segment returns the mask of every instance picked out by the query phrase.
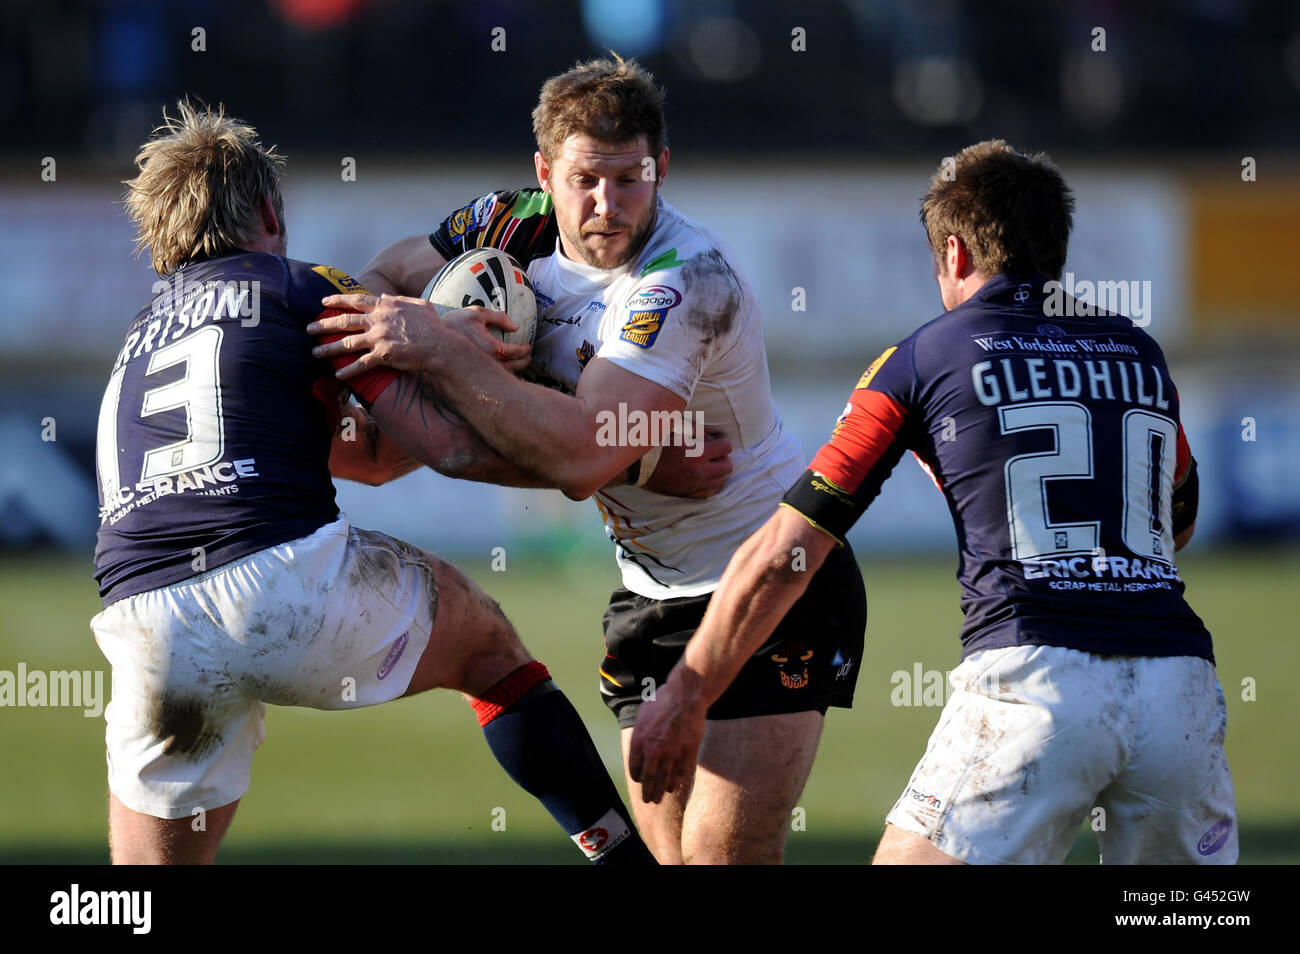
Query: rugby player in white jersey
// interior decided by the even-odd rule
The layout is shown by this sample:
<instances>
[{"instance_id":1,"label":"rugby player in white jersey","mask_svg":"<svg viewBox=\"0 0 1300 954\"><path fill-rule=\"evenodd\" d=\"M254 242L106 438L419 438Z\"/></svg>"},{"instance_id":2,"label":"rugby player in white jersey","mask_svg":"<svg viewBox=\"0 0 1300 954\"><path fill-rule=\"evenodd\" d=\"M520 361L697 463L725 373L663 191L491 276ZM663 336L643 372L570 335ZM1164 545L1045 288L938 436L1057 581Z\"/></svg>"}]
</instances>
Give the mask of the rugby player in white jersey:
<instances>
[{"instance_id":1,"label":"rugby player in white jersey","mask_svg":"<svg viewBox=\"0 0 1300 954\"><path fill-rule=\"evenodd\" d=\"M605 615L605 655L600 668L602 694L621 725L625 758L637 711L676 664L738 544L760 526L802 469L800 442L781 425L771 395L756 296L717 237L672 209L658 194L669 166L661 92L638 64L616 58L588 62L546 82L534 113L536 189L489 193L447 218L433 235L401 241L382 252L360 276L369 289L417 296L444 261L468 249L489 245L505 249L525 265L539 298L539 323L526 381L507 372L502 362L524 365L529 350L493 339L485 326L514 327L503 315L481 310L477 325L452 328L423 300L408 297L334 296L325 303L362 312L328 318L308 329L345 336L316 350L325 357L367 352L339 375L345 380L381 365L412 371L498 454L578 499L595 496L624 578ZM660 863L780 862L788 820L810 772L827 707L851 704L865 628L865 596L853 553L844 547L811 579L808 592L751 658L732 687L713 704L691 783L656 804L644 802L629 776L638 825ZM707 500L656 493L663 455L638 428L656 413L680 415L685 426L674 438L711 465L698 471ZM696 422L723 440L704 444Z\"/></svg>"}]
</instances>

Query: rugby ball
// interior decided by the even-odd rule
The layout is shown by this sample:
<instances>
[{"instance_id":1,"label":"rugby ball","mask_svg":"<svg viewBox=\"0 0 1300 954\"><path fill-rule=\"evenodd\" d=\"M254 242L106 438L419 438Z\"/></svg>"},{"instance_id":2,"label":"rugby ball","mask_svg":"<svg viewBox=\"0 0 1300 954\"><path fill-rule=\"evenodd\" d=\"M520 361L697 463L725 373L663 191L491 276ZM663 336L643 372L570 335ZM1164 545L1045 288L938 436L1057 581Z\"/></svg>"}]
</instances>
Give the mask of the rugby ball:
<instances>
[{"instance_id":1,"label":"rugby ball","mask_svg":"<svg viewBox=\"0 0 1300 954\"><path fill-rule=\"evenodd\" d=\"M524 270L512 256L496 248L477 248L464 253L446 263L425 288L423 297L432 302L440 315L452 310L473 306L478 306L504 312L519 326L517 331L508 333L495 328L488 330L508 343L533 344L536 330L537 304L533 288Z\"/></svg>"}]
</instances>

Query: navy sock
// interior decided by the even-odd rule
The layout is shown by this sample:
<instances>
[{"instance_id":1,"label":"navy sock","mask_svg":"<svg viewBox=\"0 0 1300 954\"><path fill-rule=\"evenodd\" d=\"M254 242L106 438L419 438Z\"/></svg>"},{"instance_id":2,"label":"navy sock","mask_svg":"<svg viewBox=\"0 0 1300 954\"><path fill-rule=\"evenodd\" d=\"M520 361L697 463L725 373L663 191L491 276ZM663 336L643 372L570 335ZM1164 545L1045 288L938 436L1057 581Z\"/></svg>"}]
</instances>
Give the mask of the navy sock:
<instances>
[{"instance_id":1,"label":"navy sock","mask_svg":"<svg viewBox=\"0 0 1300 954\"><path fill-rule=\"evenodd\" d=\"M656 864L645 846L579 715L540 662L533 661L512 673L473 703L488 745L503 768L519 786L537 798L586 855L597 864Z\"/></svg>"}]
</instances>

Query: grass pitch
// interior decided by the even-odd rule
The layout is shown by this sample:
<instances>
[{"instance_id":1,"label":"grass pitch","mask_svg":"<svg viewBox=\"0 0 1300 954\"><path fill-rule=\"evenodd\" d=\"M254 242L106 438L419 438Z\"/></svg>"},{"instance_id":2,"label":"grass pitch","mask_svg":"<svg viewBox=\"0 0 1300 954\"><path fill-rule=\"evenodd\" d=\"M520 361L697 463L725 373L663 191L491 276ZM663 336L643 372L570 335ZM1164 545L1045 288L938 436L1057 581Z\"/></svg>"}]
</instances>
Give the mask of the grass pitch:
<instances>
[{"instance_id":1,"label":"grass pitch","mask_svg":"<svg viewBox=\"0 0 1300 954\"><path fill-rule=\"evenodd\" d=\"M219 857L226 863L584 863L539 805L510 782L490 755L468 707L453 693L437 692L371 709L344 713L268 708L268 738L254 761L252 789L243 801ZM939 714L936 706L893 706L891 673L951 670L959 659L957 597L952 558L905 561L869 555L863 559L870 611L866 656L853 711L831 710L813 774L801 802L804 824L787 838L789 863L866 863L890 806L901 792ZM1229 709L1227 755L1234 774L1244 863L1300 863L1300 806L1293 797L1300 774L1300 744L1286 681L1300 668L1300 550L1242 553L1198 552L1194 546L1181 563L1191 603L1211 628ZM103 721L71 708L0 708L0 863L97 863L106 861ZM617 576L610 558L578 557L558 562L518 559L502 574L468 564L464 569L503 605L533 653L545 662L580 711L616 779L622 780L616 724L598 698L596 668L602 654L599 619ZM8 558L0 560L0 670L94 669L109 672L90 635L87 621L98 609L88 558ZM1083 829L1069 860L1095 863L1098 849L1091 834Z\"/></svg>"}]
</instances>

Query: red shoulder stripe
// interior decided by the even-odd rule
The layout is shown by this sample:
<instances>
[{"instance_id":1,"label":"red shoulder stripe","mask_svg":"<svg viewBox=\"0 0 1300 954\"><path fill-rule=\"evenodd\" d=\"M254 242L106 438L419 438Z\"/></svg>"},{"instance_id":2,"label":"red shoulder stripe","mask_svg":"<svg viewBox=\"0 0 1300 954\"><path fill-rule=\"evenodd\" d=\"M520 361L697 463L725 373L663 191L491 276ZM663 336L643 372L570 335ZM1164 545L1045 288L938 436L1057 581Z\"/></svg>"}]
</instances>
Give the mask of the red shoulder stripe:
<instances>
[{"instance_id":1,"label":"red shoulder stripe","mask_svg":"<svg viewBox=\"0 0 1300 954\"><path fill-rule=\"evenodd\" d=\"M860 388L852 392L849 403L832 436L810 463L809 468L827 478L843 491L853 494L871 470L886 454L901 430L905 420L904 408L885 393Z\"/></svg>"}]
</instances>

